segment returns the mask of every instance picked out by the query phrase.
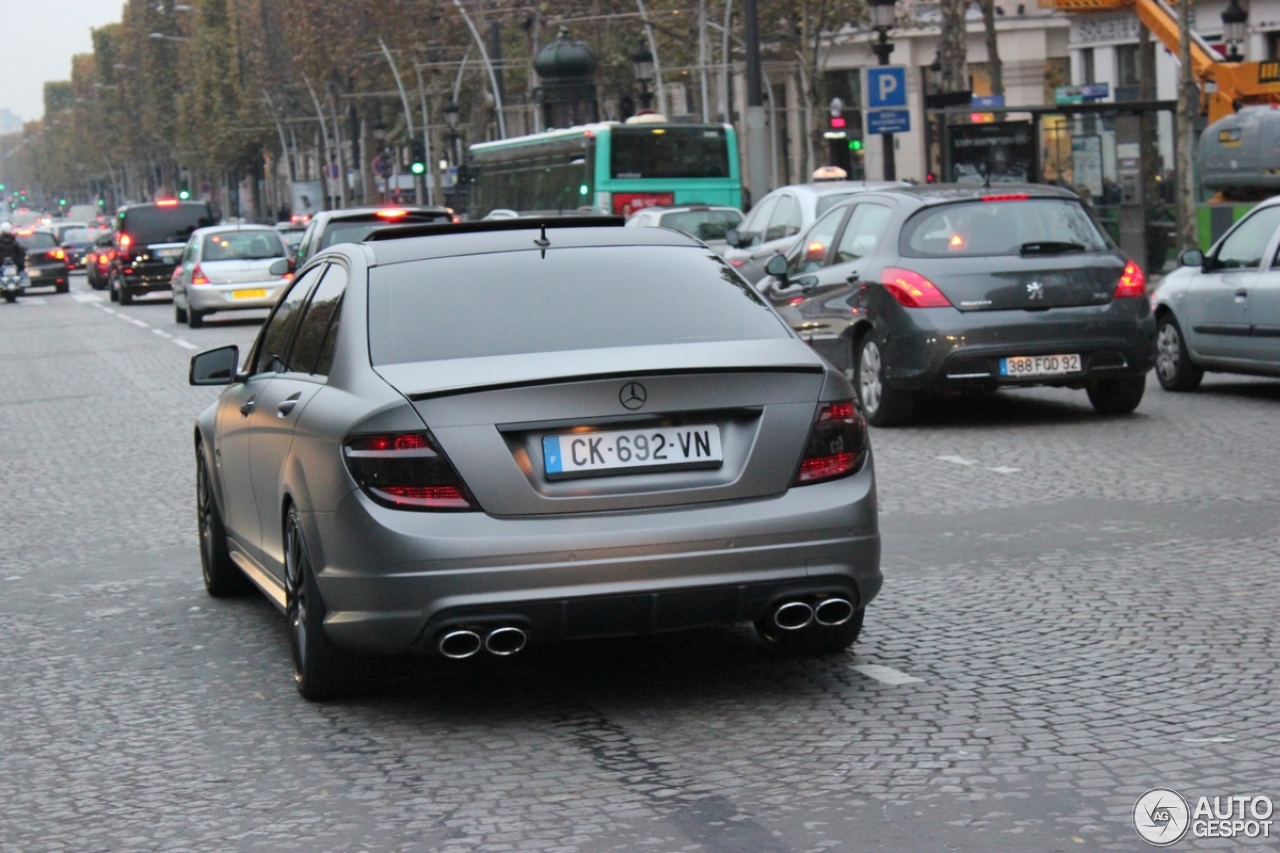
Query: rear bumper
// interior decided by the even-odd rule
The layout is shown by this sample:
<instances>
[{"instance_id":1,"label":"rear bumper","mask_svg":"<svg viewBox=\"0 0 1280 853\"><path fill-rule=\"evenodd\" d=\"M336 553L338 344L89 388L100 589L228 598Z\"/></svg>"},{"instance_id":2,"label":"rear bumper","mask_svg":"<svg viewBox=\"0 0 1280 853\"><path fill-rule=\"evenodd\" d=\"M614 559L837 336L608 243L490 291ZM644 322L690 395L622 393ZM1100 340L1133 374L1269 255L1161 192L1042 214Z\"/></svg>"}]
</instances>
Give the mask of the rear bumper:
<instances>
[{"instance_id":1,"label":"rear bumper","mask_svg":"<svg viewBox=\"0 0 1280 853\"><path fill-rule=\"evenodd\" d=\"M25 271L29 279L28 286L33 287L47 287L62 286L67 284L69 275L69 268L64 265L32 265L28 264Z\"/></svg>"},{"instance_id":2,"label":"rear bumper","mask_svg":"<svg viewBox=\"0 0 1280 853\"><path fill-rule=\"evenodd\" d=\"M188 286L185 290L186 298L190 309L198 311L228 311L270 308L274 305L282 283L282 279L275 279L269 282L249 282L231 285ZM249 299L235 299L234 292L249 290L266 290L267 296Z\"/></svg>"},{"instance_id":3,"label":"rear bumper","mask_svg":"<svg viewBox=\"0 0 1280 853\"><path fill-rule=\"evenodd\" d=\"M962 312L952 308L902 310L905 317L886 338L885 382L895 388L910 390L1021 387L1040 385L1076 386L1100 378L1143 375L1155 365L1155 322L1146 299L1123 299L1099 306L1086 306L1033 312L1018 311ZM1082 372L1050 377L1014 378L1001 375L1000 360L1005 357L1080 354Z\"/></svg>"},{"instance_id":4,"label":"rear bumper","mask_svg":"<svg viewBox=\"0 0 1280 853\"><path fill-rule=\"evenodd\" d=\"M477 513L444 514L403 512L377 506L357 490L346 496L335 513L304 513L303 520L326 611L325 631L335 643L349 650L370 653L432 652L438 632L453 625L502 620L526 626L533 640L633 635L755 620L780 596L843 592L860 607L876 597L882 582L873 469L870 461L861 473L845 480L796 488L773 498L642 512L503 518Z\"/></svg>"},{"instance_id":5,"label":"rear bumper","mask_svg":"<svg viewBox=\"0 0 1280 853\"><path fill-rule=\"evenodd\" d=\"M120 269L124 287L131 293L138 294L172 289L172 277L176 265L162 264L144 264Z\"/></svg>"}]
</instances>

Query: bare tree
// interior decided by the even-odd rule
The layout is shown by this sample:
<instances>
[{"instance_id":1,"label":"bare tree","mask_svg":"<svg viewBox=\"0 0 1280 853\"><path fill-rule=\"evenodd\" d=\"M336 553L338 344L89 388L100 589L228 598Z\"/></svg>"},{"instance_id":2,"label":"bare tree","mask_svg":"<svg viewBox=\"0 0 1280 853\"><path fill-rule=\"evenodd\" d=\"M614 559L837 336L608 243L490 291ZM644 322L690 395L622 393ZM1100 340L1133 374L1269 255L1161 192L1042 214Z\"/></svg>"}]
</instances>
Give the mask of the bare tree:
<instances>
[{"instance_id":1,"label":"bare tree","mask_svg":"<svg viewBox=\"0 0 1280 853\"><path fill-rule=\"evenodd\" d=\"M966 64L965 23L967 0L940 0L941 20L941 31L938 49L938 61L940 66L939 83L942 92L960 92L970 87Z\"/></svg>"},{"instance_id":2,"label":"bare tree","mask_svg":"<svg viewBox=\"0 0 1280 853\"><path fill-rule=\"evenodd\" d=\"M1177 152L1179 249L1196 248L1198 241L1192 155L1195 138L1194 122L1199 109L1199 91L1192 74L1190 41L1193 0L1184 0L1179 5L1179 60L1180 64L1177 111Z\"/></svg>"}]
</instances>

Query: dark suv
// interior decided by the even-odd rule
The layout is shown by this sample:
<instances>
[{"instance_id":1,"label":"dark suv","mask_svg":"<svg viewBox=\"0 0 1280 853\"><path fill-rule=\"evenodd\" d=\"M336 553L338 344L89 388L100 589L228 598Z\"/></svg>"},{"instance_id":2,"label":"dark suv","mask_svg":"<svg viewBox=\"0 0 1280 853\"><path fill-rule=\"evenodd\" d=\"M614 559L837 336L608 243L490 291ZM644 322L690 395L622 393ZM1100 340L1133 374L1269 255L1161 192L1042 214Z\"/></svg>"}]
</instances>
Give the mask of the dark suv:
<instances>
[{"instance_id":1,"label":"dark suv","mask_svg":"<svg viewBox=\"0 0 1280 853\"><path fill-rule=\"evenodd\" d=\"M170 290L172 274L182 255L187 239L195 229L215 224L214 216L207 203L202 201L163 200L153 203L129 205L120 209L117 215L113 258L109 275L110 298L124 305L130 304L134 297L155 291Z\"/></svg>"}]
</instances>

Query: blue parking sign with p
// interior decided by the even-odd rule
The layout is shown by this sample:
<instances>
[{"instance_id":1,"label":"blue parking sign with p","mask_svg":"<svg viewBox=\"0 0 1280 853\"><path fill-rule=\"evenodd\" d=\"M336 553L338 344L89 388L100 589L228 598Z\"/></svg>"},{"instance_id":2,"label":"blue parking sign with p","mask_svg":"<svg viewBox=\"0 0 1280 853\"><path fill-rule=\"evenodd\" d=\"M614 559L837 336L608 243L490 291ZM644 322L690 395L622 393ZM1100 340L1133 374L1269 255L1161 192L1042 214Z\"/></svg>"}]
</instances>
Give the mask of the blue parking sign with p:
<instances>
[{"instance_id":1,"label":"blue parking sign with p","mask_svg":"<svg viewBox=\"0 0 1280 853\"><path fill-rule=\"evenodd\" d=\"M865 73L867 85L866 104L869 109L888 108L903 108L907 106L906 66L876 66L866 68Z\"/></svg>"}]
</instances>

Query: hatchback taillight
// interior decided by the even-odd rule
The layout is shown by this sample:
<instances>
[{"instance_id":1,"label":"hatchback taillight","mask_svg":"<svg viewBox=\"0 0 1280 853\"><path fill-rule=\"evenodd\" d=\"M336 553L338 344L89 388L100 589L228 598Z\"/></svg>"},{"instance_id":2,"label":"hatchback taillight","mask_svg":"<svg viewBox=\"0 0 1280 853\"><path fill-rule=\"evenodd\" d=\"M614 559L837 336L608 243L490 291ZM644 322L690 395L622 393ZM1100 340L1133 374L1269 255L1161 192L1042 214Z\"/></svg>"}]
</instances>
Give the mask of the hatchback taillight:
<instances>
[{"instance_id":1,"label":"hatchback taillight","mask_svg":"<svg viewBox=\"0 0 1280 853\"><path fill-rule=\"evenodd\" d=\"M192 269L191 284L194 285L206 285L211 282L203 272L199 264L198 264Z\"/></svg>"},{"instance_id":2,"label":"hatchback taillight","mask_svg":"<svg viewBox=\"0 0 1280 853\"><path fill-rule=\"evenodd\" d=\"M881 282L896 301L905 307L921 308L948 307L952 304L933 282L916 272L900 268L886 267L881 274Z\"/></svg>"},{"instance_id":3,"label":"hatchback taillight","mask_svg":"<svg viewBox=\"0 0 1280 853\"><path fill-rule=\"evenodd\" d=\"M869 446L866 424L852 400L821 404L810 434L794 485L805 485L835 479L855 473L863 466Z\"/></svg>"},{"instance_id":4,"label":"hatchback taillight","mask_svg":"<svg viewBox=\"0 0 1280 853\"><path fill-rule=\"evenodd\" d=\"M356 435L349 438L344 445L344 456L348 469L359 486L376 502L392 508L423 511L464 511L478 509L474 500L449 462L438 451L425 432Z\"/></svg>"},{"instance_id":5,"label":"hatchback taillight","mask_svg":"<svg viewBox=\"0 0 1280 853\"><path fill-rule=\"evenodd\" d=\"M1147 296L1145 276L1142 269L1131 260L1126 263L1112 298L1122 298L1143 297Z\"/></svg>"}]
</instances>

